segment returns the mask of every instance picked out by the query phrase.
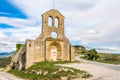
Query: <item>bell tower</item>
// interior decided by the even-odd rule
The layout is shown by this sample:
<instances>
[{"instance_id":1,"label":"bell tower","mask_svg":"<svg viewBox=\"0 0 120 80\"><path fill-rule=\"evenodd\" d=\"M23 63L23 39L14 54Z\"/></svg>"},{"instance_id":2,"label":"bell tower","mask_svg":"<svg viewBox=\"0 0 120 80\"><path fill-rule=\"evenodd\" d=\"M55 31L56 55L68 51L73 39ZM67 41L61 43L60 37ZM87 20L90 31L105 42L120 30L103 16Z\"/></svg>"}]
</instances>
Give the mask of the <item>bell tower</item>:
<instances>
[{"instance_id":1,"label":"bell tower","mask_svg":"<svg viewBox=\"0 0 120 80\"><path fill-rule=\"evenodd\" d=\"M36 44L40 46L38 46L37 47L41 46L40 47L40 49L38 49L39 54L38 52L38 54L42 56L40 57L45 61L71 61L73 59L74 55L72 55L72 53L74 54L74 49L70 43L68 39L65 35L64 30L64 20L65 18L58 10L52 9L48 11L47 12L42 14L42 31L40 35L36 40L37 43L38 41L38 44Z\"/></svg>"},{"instance_id":2,"label":"bell tower","mask_svg":"<svg viewBox=\"0 0 120 80\"><path fill-rule=\"evenodd\" d=\"M49 38L49 37L62 39L65 35L64 32L64 17L59 11L52 9L51 10L47 12L42 15L42 32L44 39Z\"/></svg>"}]
</instances>

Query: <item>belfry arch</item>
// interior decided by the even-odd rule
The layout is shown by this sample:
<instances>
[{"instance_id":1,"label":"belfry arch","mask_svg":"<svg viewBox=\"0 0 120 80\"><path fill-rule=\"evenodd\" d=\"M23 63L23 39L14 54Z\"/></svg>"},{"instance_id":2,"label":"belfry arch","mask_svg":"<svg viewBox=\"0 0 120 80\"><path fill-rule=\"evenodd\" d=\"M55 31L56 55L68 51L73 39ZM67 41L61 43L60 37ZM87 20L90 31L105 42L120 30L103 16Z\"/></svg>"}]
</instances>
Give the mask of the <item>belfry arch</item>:
<instances>
[{"instance_id":1,"label":"belfry arch","mask_svg":"<svg viewBox=\"0 0 120 80\"><path fill-rule=\"evenodd\" d=\"M48 26L52 27L53 26L52 22L53 24L53 19L50 15L48 18Z\"/></svg>"},{"instance_id":2,"label":"belfry arch","mask_svg":"<svg viewBox=\"0 0 120 80\"><path fill-rule=\"evenodd\" d=\"M60 18L56 17L54 19L54 25L57 29L59 26L59 19Z\"/></svg>"}]
</instances>

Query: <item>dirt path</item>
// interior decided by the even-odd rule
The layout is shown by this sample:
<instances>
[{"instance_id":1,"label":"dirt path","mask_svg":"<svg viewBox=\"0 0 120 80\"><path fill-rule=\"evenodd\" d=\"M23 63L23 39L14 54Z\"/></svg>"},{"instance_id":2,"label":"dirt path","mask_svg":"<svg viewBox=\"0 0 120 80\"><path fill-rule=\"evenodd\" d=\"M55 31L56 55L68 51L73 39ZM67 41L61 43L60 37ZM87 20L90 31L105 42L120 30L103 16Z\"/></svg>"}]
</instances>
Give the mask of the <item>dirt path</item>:
<instances>
[{"instance_id":1,"label":"dirt path","mask_svg":"<svg viewBox=\"0 0 120 80\"><path fill-rule=\"evenodd\" d=\"M14 76L14 75L4 72L0 72L0 80L24 80L19 78L17 77Z\"/></svg>"},{"instance_id":2,"label":"dirt path","mask_svg":"<svg viewBox=\"0 0 120 80\"><path fill-rule=\"evenodd\" d=\"M71 67L82 70L83 70L88 72L92 75L94 76L88 79L84 79L87 80L120 80L120 65L107 64L96 62L86 60L82 59L79 59L77 56L77 60L82 61L82 63L79 63L65 64L61 66ZM79 80L81 79L77 79L75 80Z\"/></svg>"},{"instance_id":3,"label":"dirt path","mask_svg":"<svg viewBox=\"0 0 120 80\"><path fill-rule=\"evenodd\" d=\"M110 69L102 67L87 63L80 63L82 64L78 63L74 63L70 64L65 64L61 66L71 67L82 70L89 72L92 76L93 74L93 77L86 80L120 80L120 72L115 70ZM80 80L78 79L77 79L75 80Z\"/></svg>"},{"instance_id":4,"label":"dirt path","mask_svg":"<svg viewBox=\"0 0 120 80\"><path fill-rule=\"evenodd\" d=\"M109 64L105 63L96 62L83 59L81 59L78 55L75 59L84 63L94 64L95 65L107 68L115 70L120 71L120 65Z\"/></svg>"}]
</instances>

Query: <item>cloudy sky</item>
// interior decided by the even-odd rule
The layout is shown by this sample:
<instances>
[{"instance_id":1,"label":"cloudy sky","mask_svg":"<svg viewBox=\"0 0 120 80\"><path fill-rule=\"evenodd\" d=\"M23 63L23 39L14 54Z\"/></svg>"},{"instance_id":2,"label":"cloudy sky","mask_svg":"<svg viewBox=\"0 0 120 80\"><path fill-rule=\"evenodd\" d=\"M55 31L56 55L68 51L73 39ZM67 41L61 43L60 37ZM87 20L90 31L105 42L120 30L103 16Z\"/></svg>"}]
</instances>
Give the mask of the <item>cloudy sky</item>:
<instances>
[{"instance_id":1,"label":"cloudy sky","mask_svg":"<svg viewBox=\"0 0 120 80\"><path fill-rule=\"evenodd\" d=\"M59 10L65 17L65 32L66 36L70 39L71 43L75 45L82 45L88 48L95 48L99 51L104 52L116 53L120 53L120 33L119 35L120 27L120 0L55 0L55 9ZM14 51L15 49L15 44L20 43L24 43L26 39L35 39L41 32L41 14L42 14L49 10L53 8L53 5L52 0L0 0L0 52L5 52Z\"/></svg>"}]
</instances>

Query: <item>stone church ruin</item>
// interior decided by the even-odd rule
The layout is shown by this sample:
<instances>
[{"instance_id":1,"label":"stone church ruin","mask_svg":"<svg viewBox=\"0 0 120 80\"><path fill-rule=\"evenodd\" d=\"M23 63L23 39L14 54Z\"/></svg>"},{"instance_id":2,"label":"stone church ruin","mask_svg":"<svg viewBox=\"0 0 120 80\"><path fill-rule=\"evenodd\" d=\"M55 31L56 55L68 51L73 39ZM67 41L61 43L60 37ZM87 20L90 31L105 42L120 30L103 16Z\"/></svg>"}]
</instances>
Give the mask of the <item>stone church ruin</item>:
<instances>
[{"instance_id":1,"label":"stone church ruin","mask_svg":"<svg viewBox=\"0 0 120 80\"><path fill-rule=\"evenodd\" d=\"M65 35L64 28L64 20L65 18L58 10L52 9L51 10L47 12L42 15L42 31L38 38L34 40L27 39L25 45L25 46L20 48L19 51L15 52L15 53L12 57L11 63L10 64L10 68L14 68L20 70L26 69L33 65L34 63L44 61L73 61L74 59L75 54L75 50L73 46L71 45L69 41Z\"/></svg>"}]
</instances>

